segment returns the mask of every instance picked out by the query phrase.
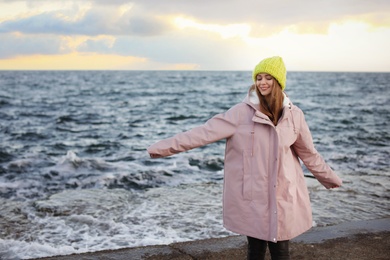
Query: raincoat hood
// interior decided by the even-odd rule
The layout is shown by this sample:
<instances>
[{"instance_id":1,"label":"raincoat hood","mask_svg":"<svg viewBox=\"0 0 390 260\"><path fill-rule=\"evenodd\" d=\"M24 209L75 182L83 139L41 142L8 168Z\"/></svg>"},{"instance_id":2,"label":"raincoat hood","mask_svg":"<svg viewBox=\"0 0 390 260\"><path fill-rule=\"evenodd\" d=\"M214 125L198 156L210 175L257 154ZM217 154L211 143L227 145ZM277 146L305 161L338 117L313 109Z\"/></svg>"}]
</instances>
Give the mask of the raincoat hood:
<instances>
[{"instance_id":1,"label":"raincoat hood","mask_svg":"<svg viewBox=\"0 0 390 260\"><path fill-rule=\"evenodd\" d=\"M254 86L252 86L248 91L248 95L244 98L243 102L250 106L251 107L256 111L254 115L268 119L268 117L259 110L260 100L257 94ZM297 133L294 117L293 109L293 105L291 101L287 95L283 92L284 99L283 100L283 109L288 108L291 119L292 124L294 133ZM298 109L297 107L294 108ZM283 116L285 113L284 111Z\"/></svg>"},{"instance_id":2,"label":"raincoat hood","mask_svg":"<svg viewBox=\"0 0 390 260\"><path fill-rule=\"evenodd\" d=\"M247 104L252 106L254 109L258 110L259 108L260 100L256 92L255 87L251 87L248 91L248 93L246 97L244 98L243 102L247 103ZM283 107L287 107L291 108L292 104L290 100L287 95L283 92L284 97L283 102Z\"/></svg>"}]
</instances>

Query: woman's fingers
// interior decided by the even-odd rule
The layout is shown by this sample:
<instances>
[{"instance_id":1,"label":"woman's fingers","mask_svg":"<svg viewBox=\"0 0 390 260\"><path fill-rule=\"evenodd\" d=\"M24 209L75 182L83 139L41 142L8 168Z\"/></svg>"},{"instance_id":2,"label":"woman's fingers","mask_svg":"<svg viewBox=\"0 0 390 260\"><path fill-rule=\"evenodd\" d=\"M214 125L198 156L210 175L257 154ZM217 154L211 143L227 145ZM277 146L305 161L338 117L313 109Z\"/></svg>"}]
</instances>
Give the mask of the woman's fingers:
<instances>
[{"instance_id":1,"label":"woman's fingers","mask_svg":"<svg viewBox=\"0 0 390 260\"><path fill-rule=\"evenodd\" d=\"M153 158L159 158L160 156L158 154L150 153L150 157Z\"/></svg>"}]
</instances>

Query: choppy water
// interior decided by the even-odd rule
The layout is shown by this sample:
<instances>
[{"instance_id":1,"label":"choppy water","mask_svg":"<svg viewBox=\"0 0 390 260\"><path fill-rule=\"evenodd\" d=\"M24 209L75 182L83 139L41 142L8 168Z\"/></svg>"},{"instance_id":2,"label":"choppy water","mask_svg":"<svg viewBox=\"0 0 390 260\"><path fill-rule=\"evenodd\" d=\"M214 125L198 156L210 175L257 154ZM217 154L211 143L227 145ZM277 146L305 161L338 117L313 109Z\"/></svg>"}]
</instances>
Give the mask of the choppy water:
<instances>
[{"instance_id":1,"label":"choppy water","mask_svg":"<svg viewBox=\"0 0 390 260\"><path fill-rule=\"evenodd\" d=\"M1 71L0 79L0 258L8 259L29 258L156 244L224 236L232 234L222 228L221 208L223 172L224 140L219 142L165 159L150 160L145 150L151 143L202 123L215 114L222 112L243 99L250 84L251 72L178 72L92 71L88 72L56 71L23 72ZM304 111L317 148L344 181L343 188L328 191L313 179L307 178L313 206L314 225L332 225L346 221L372 219L390 216L389 192L390 90L390 73L323 73L289 72L286 92L292 101Z\"/></svg>"}]
</instances>

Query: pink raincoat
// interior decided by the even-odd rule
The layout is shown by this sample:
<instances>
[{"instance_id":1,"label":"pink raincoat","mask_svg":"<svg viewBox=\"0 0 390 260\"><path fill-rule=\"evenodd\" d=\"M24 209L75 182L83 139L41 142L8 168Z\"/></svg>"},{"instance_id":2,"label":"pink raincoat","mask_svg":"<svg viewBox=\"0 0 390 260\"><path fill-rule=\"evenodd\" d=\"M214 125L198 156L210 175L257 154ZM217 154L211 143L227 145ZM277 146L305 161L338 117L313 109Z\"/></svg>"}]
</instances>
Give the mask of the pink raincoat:
<instances>
[{"instance_id":1,"label":"pink raincoat","mask_svg":"<svg viewBox=\"0 0 390 260\"><path fill-rule=\"evenodd\" d=\"M312 215L309 196L302 169L298 157L302 160L305 165L322 185L329 188L341 186L342 181L325 162L314 147L310 132L302 111L285 96L283 113L276 127L267 116L259 111L259 100L254 91L250 90L244 101L234 106L224 113L219 114L208 120L205 124L156 143L148 147L148 152L155 157L164 157L205 145L226 138L224 172L223 213L224 227L236 233L274 242L292 239L311 228L312 224Z\"/></svg>"}]
</instances>

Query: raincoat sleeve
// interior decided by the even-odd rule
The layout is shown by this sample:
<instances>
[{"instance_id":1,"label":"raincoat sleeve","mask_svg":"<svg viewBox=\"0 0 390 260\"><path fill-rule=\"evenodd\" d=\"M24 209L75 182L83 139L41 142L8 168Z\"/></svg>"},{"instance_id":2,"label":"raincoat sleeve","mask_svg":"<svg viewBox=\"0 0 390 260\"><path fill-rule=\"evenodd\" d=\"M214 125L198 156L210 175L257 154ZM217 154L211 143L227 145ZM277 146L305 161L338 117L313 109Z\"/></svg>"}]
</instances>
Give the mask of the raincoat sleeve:
<instances>
[{"instance_id":1,"label":"raincoat sleeve","mask_svg":"<svg viewBox=\"0 0 390 260\"><path fill-rule=\"evenodd\" d=\"M298 136L296 141L293 145L294 150L298 156L302 161L310 172L314 175L319 182L328 189L338 187L342 185L342 181L333 171L330 167L324 160L315 148L309 128L305 120L303 112L299 110L300 111Z\"/></svg>"},{"instance_id":2,"label":"raincoat sleeve","mask_svg":"<svg viewBox=\"0 0 390 260\"><path fill-rule=\"evenodd\" d=\"M221 114L216 115L210 119L204 124L188 131L177 134L173 137L162 140L154 144L147 148L148 153L154 158L165 157L215 142L219 140L227 138L233 135L236 130L239 118L239 112L236 105L226 112Z\"/></svg>"}]
</instances>

